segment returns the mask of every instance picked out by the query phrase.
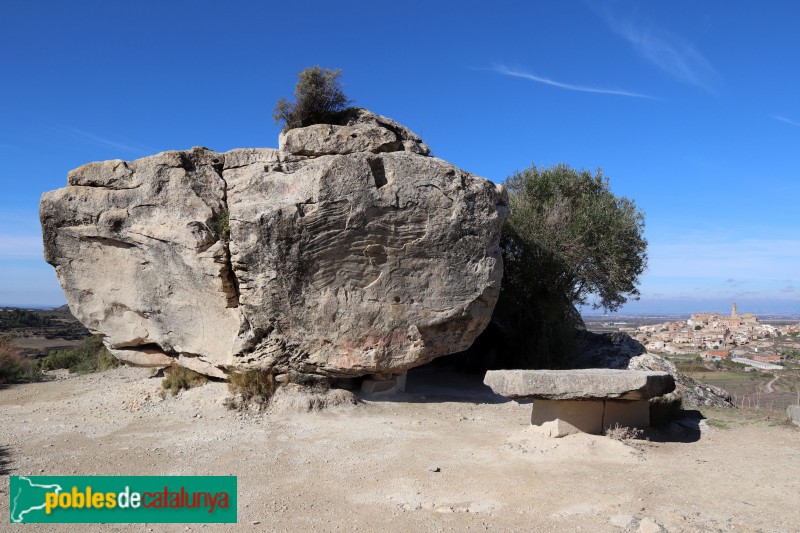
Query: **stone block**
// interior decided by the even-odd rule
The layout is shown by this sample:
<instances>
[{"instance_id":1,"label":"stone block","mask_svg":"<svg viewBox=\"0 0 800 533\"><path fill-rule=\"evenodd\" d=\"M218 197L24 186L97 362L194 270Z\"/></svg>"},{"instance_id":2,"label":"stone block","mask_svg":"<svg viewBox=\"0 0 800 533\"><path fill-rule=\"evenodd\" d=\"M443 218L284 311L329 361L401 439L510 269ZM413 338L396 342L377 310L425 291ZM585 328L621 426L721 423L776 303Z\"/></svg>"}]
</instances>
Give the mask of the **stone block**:
<instances>
[{"instance_id":1,"label":"stone block","mask_svg":"<svg viewBox=\"0 0 800 533\"><path fill-rule=\"evenodd\" d=\"M604 404L603 425L603 429L613 428L616 425L623 427L644 428L650 426L649 403L647 400L634 401L620 400L606 400Z\"/></svg>"},{"instance_id":2,"label":"stone block","mask_svg":"<svg viewBox=\"0 0 800 533\"><path fill-rule=\"evenodd\" d=\"M538 399L533 401L531 419L531 424L538 427L541 433L547 436L556 438L580 432L592 434L602 434L604 430L615 426L643 428L649 426L649 402L645 400L636 401L620 400L544 400Z\"/></svg>"},{"instance_id":3,"label":"stone block","mask_svg":"<svg viewBox=\"0 0 800 533\"><path fill-rule=\"evenodd\" d=\"M531 423L537 426L542 426L545 431L557 433L550 436L562 436L579 431L587 433L598 434L602 433L603 409L603 401L589 400L585 401L577 400L544 400L538 399L533 402L532 408ZM570 431L565 424L573 428L578 431Z\"/></svg>"},{"instance_id":4,"label":"stone block","mask_svg":"<svg viewBox=\"0 0 800 533\"><path fill-rule=\"evenodd\" d=\"M557 418L556 420L550 421L534 427L538 428L538 432L544 436L552 438L561 438L573 434L582 433L582 431L566 421Z\"/></svg>"}]
</instances>

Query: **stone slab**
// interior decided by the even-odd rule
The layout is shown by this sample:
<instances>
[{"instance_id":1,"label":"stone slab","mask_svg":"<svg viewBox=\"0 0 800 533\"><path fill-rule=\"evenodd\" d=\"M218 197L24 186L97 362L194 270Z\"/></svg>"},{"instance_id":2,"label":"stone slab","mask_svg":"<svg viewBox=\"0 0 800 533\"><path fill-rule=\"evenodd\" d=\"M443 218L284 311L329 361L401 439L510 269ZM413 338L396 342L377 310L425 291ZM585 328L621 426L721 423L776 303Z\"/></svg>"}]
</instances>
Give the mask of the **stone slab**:
<instances>
[{"instance_id":1,"label":"stone slab","mask_svg":"<svg viewBox=\"0 0 800 533\"><path fill-rule=\"evenodd\" d=\"M674 378L666 372L601 369L582 369L578 370L508 370L488 371L483 382L496 393L514 399L565 400L602 400L606 399L629 400L646 400L672 392L675 388Z\"/></svg>"}]
</instances>

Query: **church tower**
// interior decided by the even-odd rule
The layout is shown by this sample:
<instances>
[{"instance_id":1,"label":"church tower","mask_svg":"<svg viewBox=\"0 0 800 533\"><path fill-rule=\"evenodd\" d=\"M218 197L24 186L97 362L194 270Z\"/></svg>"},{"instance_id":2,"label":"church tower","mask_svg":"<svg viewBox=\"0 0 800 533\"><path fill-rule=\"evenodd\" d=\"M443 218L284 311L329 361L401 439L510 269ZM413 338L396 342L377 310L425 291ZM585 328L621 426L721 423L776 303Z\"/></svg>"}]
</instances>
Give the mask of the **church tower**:
<instances>
[{"instance_id":1,"label":"church tower","mask_svg":"<svg viewBox=\"0 0 800 533\"><path fill-rule=\"evenodd\" d=\"M733 303L732 305L731 314L731 318L738 318L737 310L737 306L736 303Z\"/></svg>"}]
</instances>

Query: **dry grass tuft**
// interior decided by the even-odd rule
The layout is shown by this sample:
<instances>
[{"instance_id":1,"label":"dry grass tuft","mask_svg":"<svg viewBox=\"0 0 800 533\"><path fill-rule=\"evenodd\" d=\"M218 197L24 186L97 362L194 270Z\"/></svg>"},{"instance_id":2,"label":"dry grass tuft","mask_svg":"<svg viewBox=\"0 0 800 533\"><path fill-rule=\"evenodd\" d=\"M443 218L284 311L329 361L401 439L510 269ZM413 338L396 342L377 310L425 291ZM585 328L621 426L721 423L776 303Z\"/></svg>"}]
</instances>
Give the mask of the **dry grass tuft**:
<instances>
[{"instance_id":1,"label":"dry grass tuft","mask_svg":"<svg viewBox=\"0 0 800 533\"><path fill-rule=\"evenodd\" d=\"M641 438L643 434L642 430L635 428L627 427L616 424L612 427L610 427L605 430L605 436L606 436L614 440L625 441Z\"/></svg>"},{"instance_id":2,"label":"dry grass tuft","mask_svg":"<svg viewBox=\"0 0 800 533\"><path fill-rule=\"evenodd\" d=\"M231 409L243 410L253 407L260 411L266 408L277 387L275 376L271 372L256 370L250 370L242 372L233 372L228 375L228 388L232 395L225 400L225 406Z\"/></svg>"},{"instance_id":3,"label":"dry grass tuft","mask_svg":"<svg viewBox=\"0 0 800 533\"><path fill-rule=\"evenodd\" d=\"M205 376L187 368L174 364L165 370L165 377L162 383L162 387L165 391L169 390L172 396L176 396L182 389L188 389L208 383L208 378Z\"/></svg>"}]
</instances>

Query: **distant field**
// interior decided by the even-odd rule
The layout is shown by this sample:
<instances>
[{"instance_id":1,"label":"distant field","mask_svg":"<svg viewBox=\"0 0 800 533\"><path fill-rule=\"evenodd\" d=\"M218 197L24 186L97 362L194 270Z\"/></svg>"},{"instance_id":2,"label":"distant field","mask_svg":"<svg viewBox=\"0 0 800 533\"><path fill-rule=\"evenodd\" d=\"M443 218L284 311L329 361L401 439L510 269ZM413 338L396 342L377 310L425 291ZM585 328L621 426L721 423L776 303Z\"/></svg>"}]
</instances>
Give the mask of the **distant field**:
<instances>
[{"instance_id":1,"label":"distant field","mask_svg":"<svg viewBox=\"0 0 800 533\"><path fill-rule=\"evenodd\" d=\"M72 347L80 343L80 340L64 339L59 338L49 339L41 337L17 337L12 340L12 344L17 346L23 350L23 353L30 353L34 352L42 354L52 350Z\"/></svg>"},{"instance_id":2,"label":"distant field","mask_svg":"<svg viewBox=\"0 0 800 533\"><path fill-rule=\"evenodd\" d=\"M698 358L703 359L697 354L669 354L659 353L657 354L669 360L677 363L680 362L694 361L698 359Z\"/></svg>"},{"instance_id":3,"label":"distant field","mask_svg":"<svg viewBox=\"0 0 800 533\"><path fill-rule=\"evenodd\" d=\"M0 310L0 335L8 336L12 339L12 343L22 349L23 354L34 356L46 355L51 350L72 347L91 334L71 313L65 306L56 310L6 309Z\"/></svg>"},{"instance_id":4,"label":"distant field","mask_svg":"<svg viewBox=\"0 0 800 533\"><path fill-rule=\"evenodd\" d=\"M737 406L752 407L780 412L785 411L786 407L800 402L797 392L800 387L800 371L789 369L772 373L757 371L748 372L737 370L731 370L696 372L686 372L687 375L704 383L720 387L731 393ZM766 392L768 383L773 392ZM777 374L778 380L774 379Z\"/></svg>"}]
</instances>

